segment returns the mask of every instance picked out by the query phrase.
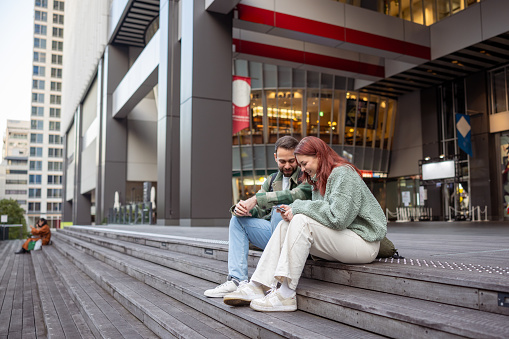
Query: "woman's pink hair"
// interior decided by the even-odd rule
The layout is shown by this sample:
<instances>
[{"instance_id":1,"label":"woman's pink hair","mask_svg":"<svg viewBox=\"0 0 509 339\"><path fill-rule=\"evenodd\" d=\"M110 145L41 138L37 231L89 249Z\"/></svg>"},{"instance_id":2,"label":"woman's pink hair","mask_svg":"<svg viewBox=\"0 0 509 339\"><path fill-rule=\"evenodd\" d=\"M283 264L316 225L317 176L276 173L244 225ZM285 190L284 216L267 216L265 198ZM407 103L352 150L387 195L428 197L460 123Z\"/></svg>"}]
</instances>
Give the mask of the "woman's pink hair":
<instances>
[{"instance_id":1,"label":"woman's pink hair","mask_svg":"<svg viewBox=\"0 0 509 339\"><path fill-rule=\"evenodd\" d=\"M340 166L349 165L362 177L361 173L357 167L344 158L339 156L335 151L322 140L313 136L309 136L302 139L294 150L294 154L297 155L316 156L318 160L318 166L316 176L316 181L313 182L308 174L304 172L302 173L304 180L305 180L312 185L314 190L319 190L321 195L325 195L326 186L328 178L333 169Z\"/></svg>"}]
</instances>

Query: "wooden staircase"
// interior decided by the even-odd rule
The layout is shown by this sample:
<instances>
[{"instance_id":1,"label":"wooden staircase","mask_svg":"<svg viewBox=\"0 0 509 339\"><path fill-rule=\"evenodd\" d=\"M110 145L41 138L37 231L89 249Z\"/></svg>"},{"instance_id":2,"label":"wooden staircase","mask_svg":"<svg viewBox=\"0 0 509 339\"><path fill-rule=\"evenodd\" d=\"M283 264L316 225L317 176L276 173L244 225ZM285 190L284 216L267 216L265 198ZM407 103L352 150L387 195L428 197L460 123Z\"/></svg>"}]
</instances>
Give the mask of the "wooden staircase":
<instances>
[{"instance_id":1,"label":"wooden staircase","mask_svg":"<svg viewBox=\"0 0 509 339\"><path fill-rule=\"evenodd\" d=\"M505 267L486 268L468 264L407 259L377 261L368 265L347 265L324 261L308 261L297 291L298 312L258 313L248 307L231 307L224 304L221 298L206 298L202 292L225 281L227 274L227 243L219 241L192 240L175 237L133 234L111 231L106 229L71 227L53 233L53 245L31 254L47 328L55 328L54 323L75 324L52 335L48 329L48 337L59 337L63 334L72 333L72 337L121 338L150 337L209 338L259 338L282 337L309 338L373 338L380 337L403 338L509 338L509 306L509 269ZM262 252L250 251L249 264L252 273Z\"/></svg>"}]
</instances>

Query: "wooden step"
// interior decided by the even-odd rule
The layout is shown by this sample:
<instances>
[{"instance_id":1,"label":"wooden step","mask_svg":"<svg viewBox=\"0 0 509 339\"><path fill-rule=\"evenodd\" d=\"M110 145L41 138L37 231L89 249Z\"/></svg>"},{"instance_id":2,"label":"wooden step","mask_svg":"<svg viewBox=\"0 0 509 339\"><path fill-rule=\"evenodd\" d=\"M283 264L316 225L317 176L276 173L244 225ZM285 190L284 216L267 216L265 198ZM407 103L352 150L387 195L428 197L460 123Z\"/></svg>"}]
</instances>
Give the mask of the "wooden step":
<instances>
[{"instance_id":1,"label":"wooden step","mask_svg":"<svg viewBox=\"0 0 509 339\"><path fill-rule=\"evenodd\" d=\"M458 306L499 314L509 315L509 307L499 306L499 294L509 294L509 273L495 275L476 271L443 269L437 262L434 268L431 263L427 266L419 261L383 259L368 265L348 265L335 262L309 260L303 272L303 277L344 285ZM185 250L186 245L183 240L177 240L177 243L169 242L165 238L164 247L152 235L149 242L138 235L136 241L129 235L86 229L82 230L76 228L62 233L108 248L185 272L189 264L196 268L191 274L218 283L224 282L227 271L227 263L221 259L227 255L220 254L216 255L217 251L223 252L223 248L210 249L208 243L200 243L195 241L188 245L191 250ZM256 263L259 258L259 252L250 251L249 263ZM196 262L197 257L204 258ZM248 271L253 273L253 267ZM119 241L118 236L124 239Z\"/></svg>"},{"instance_id":2,"label":"wooden step","mask_svg":"<svg viewBox=\"0 0 509 339\"><path fill-rule=\"evenodd\" d=\"M62 243L55 239L59 251L63 254L99 285L109 292L112 296L134 315L143 321L154 333L161 337L173 336L177 337L212 338L244 338L242 334L234 331L211 318L168 296L148 285L100 261L89 255Z\"/></svg>"},{"instance_id":3,"label":"wooden step","mask_svg":"<svg viewBox=\"0 0 509 339\"><path fill-rule=\"evenodd\" d=\"M46 257L41 251L33 251L30 255L32 259L34 271L44 317L44 321L50 338L91 338L93 335L81 314L58 275L54 270L51 265L48 265Z\"/></svg>"},{"instance_id":4,"label":"wooden step","mask_svg":"<svg viewBox=\"0 0 509 339\"><path fill-rule=\"evenodd\" d=\"M83 316L94 337L99 338L157 338L157 336L153 333L119 303L91 279L83 273L74 265L70 261L58 254L57 249L53 246L47 246L43 251L45 256L44 260L50 263L54 269L55 273L58 274L70 295Z\"/></svg>"},{"instance_id":5,"label":"wooden step","mask_svg":"<svg viewBox=\"0 0 509 339\"><path fill-rule=\"evenodd\" d=\"M462 336L474 338L483 337L497 338L509 336L509 317L461 307L447 305L396 295L345 286L303 278L299 284L298 295L299 309L343 323L387 336L405 338L410 332L414 338L437 337L449 337L458 334ZM192 296L196 299L203 300L203 291L215 285L184 273L171 270L161 271L161 266L76 239L67 239L72 243L99 259L104 260L117 268L129 273L148 284L160 288L165 294L177 288L179 294ZM232 308L237 312L246 308ZM58 239L63 240L65 236L59 234ZM189 266L189 270L196 270L195 266ZM170 285L171 289L160 287ZM220 299L217 307L222 306ZM209 303L215 299L208 299ZM256 315L258 312L250 311ZM192 301L186 298L186 302Z\"/></svg>"},{"instance_id":6,"label":"wooden step","mask_svg":"<svg viewBox=\"0 0 509 339\"><path fill-rule=\"evenodd\" d=\"M82 269L90 270L88 274L102 280L109 285L114 284L104 275L97 274L95 270L100 265L89 262L92 256L106 263L115 268L129 275L171 297L205 314L209 315L218 321L251 338L280 337L311 338L331 338L340 333L346 337L361 338L379 338L378 335L333 321L300 311L287 313L273 314L256 312L246 307L235 308L225 305L220 298L208 298L203 295L203 291L216 285L208 281L146 261L75 239L72 243L90 256L87 257L63 242L64 236L60 235L54 239L59 250L76 263ZM195 269L192 267L188 267L188 272Z\"/></svg>"},{"instance_id":7,"label":"wooden step","mask_svg":"<svg viewBox=\"0 0 509 339\"><path fill-rule=\"evenodd\" d=\"M0 241L0 244L0 290L0 338L45 338L47 334L42 311L31 258L29 254L17 255L13 253L21 248L22 242L17 240Z\"/></svg>"}]
</instances>

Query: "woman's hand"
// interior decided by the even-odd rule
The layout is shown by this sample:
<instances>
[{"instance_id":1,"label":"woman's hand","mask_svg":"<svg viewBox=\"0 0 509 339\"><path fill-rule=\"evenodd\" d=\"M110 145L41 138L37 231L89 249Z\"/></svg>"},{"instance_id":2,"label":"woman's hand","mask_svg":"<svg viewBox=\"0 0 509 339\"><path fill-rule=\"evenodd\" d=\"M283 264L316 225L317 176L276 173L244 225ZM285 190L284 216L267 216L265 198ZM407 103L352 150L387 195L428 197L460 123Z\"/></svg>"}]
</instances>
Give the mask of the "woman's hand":
<instances>
[{"instance_id":1,"label":"woman's hand","mask_svg":"<svg viewBox=\"0 0 509 339\"><path fill-rule=\"evenodd\" d=\"M280 205L278 209L276 210L280 213L281 213L283 220L289 222L292 220L293 216L293 214L290 206L286 205Z\"/></svg>"}]
</instances>

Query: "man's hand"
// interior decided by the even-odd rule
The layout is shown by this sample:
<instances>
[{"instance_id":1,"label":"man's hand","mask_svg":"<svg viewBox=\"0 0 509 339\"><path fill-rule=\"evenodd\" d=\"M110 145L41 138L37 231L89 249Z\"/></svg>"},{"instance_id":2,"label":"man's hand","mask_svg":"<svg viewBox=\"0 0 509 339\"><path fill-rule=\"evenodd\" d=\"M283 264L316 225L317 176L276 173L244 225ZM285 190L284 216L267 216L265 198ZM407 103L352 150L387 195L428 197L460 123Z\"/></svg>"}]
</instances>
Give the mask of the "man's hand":
<instances>
[{"instance_id":1,"label":"man's hand","mask_svg":"<svg viewBox=\"0 0 509 339\"><path fill-rule=\"evenodd\" d=\"M242 200L237 203L234 211L237 216L251 216L250 210L255 206L256 206L257 201L255 196L252 197L246 200Z\"/></svg>"}]
</instances>

